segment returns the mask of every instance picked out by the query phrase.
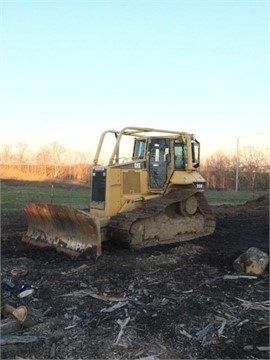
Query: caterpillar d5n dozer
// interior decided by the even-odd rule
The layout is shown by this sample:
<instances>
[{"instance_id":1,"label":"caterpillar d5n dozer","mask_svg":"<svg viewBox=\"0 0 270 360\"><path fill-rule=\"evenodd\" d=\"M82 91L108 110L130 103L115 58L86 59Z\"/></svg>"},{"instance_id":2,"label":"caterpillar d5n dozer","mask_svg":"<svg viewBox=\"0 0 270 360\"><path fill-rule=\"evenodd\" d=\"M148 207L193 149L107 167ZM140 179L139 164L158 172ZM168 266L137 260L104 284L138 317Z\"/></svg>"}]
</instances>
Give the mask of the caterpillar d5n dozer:
<instances>
[{"instance_id":1,"label":"caterpillar d5n dozer","mask_svg":"<svg viewBox=\"0 0 270 360\"><path fill-rule=\"evenodd\" d=\"M200 163L200 143L196 140L194 135L183 132L137 127L124 127L121 131L109 130L102 132L98 145L91 174L90 211L82 211L68 206L48 204L32 203L26 206L24 210L28 223L28 229L21 240L39 246L51 246L72 256L85 255L91 253L95 256L100 256L102 252L102 242L109 240L131 248L139 248L194 239L214 233L215 220L204 194L206 187L206 181L198 171ZM109 142L111 155L106 166L98 164L103 150L108 151L104 144L109 137L114 139ZM131 152L127 155L128 143L127 139L131 140ZM121 157L122 151L126 157Z\"/></svg>"}]
</instances>

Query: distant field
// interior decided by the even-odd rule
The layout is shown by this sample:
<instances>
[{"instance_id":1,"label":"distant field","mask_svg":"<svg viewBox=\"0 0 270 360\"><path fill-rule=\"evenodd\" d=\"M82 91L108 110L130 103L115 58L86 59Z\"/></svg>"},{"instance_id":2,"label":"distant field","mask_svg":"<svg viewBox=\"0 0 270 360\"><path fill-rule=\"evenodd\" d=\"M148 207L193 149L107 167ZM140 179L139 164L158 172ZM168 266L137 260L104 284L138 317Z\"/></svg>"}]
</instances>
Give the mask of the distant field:
<instances>
[{"instance_id":1,"label":"distant field","mask_svg":"<svg viewBox=\"0 0 270 360\"><path fill-rule=\"evenodd\" d=\"M22 212L23 208L27 203L34 202L39 202L69 205L81 209L85 209L89 207L90 199L90 187L85 185L64 184L62 183L52 185L51 183L34 182L8 181L3 180L1 183L1 215L3 216L14 213ZM263 193L244 192L222 191L212 191L208 190L205 194L210 204L216 204L233 203L238 204L258 198Z\"/></svg>"}]
</instances>

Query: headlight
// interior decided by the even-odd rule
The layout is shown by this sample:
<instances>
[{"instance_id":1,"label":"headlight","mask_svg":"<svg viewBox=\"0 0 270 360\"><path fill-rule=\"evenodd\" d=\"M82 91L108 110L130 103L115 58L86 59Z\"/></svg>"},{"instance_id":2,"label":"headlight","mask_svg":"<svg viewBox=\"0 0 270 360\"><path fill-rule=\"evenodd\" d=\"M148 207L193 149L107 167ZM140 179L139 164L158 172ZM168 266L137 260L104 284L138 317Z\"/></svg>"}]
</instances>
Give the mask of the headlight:
<instances>
[{"instance_id":1,"label":"headlight","mask_svg":"<svg viewBox=\"0 0 270 360\"><path fill-rule=\"evenodd\" d=\"M194 186L198 189L202 189L200 190L205 189L206 189L206 183L202 182L197 182L193 184L195 185Z\"/></svg>"}]
</instances>

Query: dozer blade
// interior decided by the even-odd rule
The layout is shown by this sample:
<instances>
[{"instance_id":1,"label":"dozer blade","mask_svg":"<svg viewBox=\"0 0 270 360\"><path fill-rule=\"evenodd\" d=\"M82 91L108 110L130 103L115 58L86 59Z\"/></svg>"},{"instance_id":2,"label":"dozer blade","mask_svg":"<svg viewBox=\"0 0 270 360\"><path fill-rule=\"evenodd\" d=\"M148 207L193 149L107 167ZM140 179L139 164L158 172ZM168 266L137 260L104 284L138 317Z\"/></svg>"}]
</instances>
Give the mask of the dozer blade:
<instances>
[{"instance_id":1,"label":"dozer blade","mask_svg":"<svg viewBox=\"0 0 270 360\"><path fill-rule=\"evenodd\" d=\"M57 251L64 252L71 256L87 255L100 256L102 251L101 242L101 233L99 219L88 213L69 206L46 204L31 203L24 208L24 212L28 223L28 229L21 241L40 247L55 247Z\"/></svg>"}]
</instances>

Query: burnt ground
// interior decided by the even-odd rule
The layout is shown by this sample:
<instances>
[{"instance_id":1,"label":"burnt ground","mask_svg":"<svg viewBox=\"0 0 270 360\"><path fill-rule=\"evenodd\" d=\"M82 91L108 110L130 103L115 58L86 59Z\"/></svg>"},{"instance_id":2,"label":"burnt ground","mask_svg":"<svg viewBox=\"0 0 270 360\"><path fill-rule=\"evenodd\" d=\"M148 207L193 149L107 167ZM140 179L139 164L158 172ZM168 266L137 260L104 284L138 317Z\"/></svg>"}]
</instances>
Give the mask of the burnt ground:
<instances>
[{"instance_id":1,"label":"burnt ground","mask_svg":"<svg viewBox=\"0 0 270 360\"><path fill-rule=\"evenodd\" d=\"M42 250L20 242L26 227L24 218L2 218L1 270L2 274L1 291L2 304L7 303L15 307L25 304L37 320L36 324L12 334L2 335L1 359L49 359L161 359L269 359L269 280L268 267L263 275L252 278L226 278L227 275L235 275L232 263L241 253L254 246L269 254L269 202L268 196L240 206L225 205L212 207L217 223L214 235L183 243L134 251L114 247L108 243L103 245L103 256L97 259L72 259L53 250ZM20 286L25 283L38 287L31 296L23 299L18 298ZM26 270L26 274L16 275L11 271L18 268ZM18 335L14 343L10 343L11 335ZM30 343L19 343L28 336Z\"/></svg>"}]
</instances>

